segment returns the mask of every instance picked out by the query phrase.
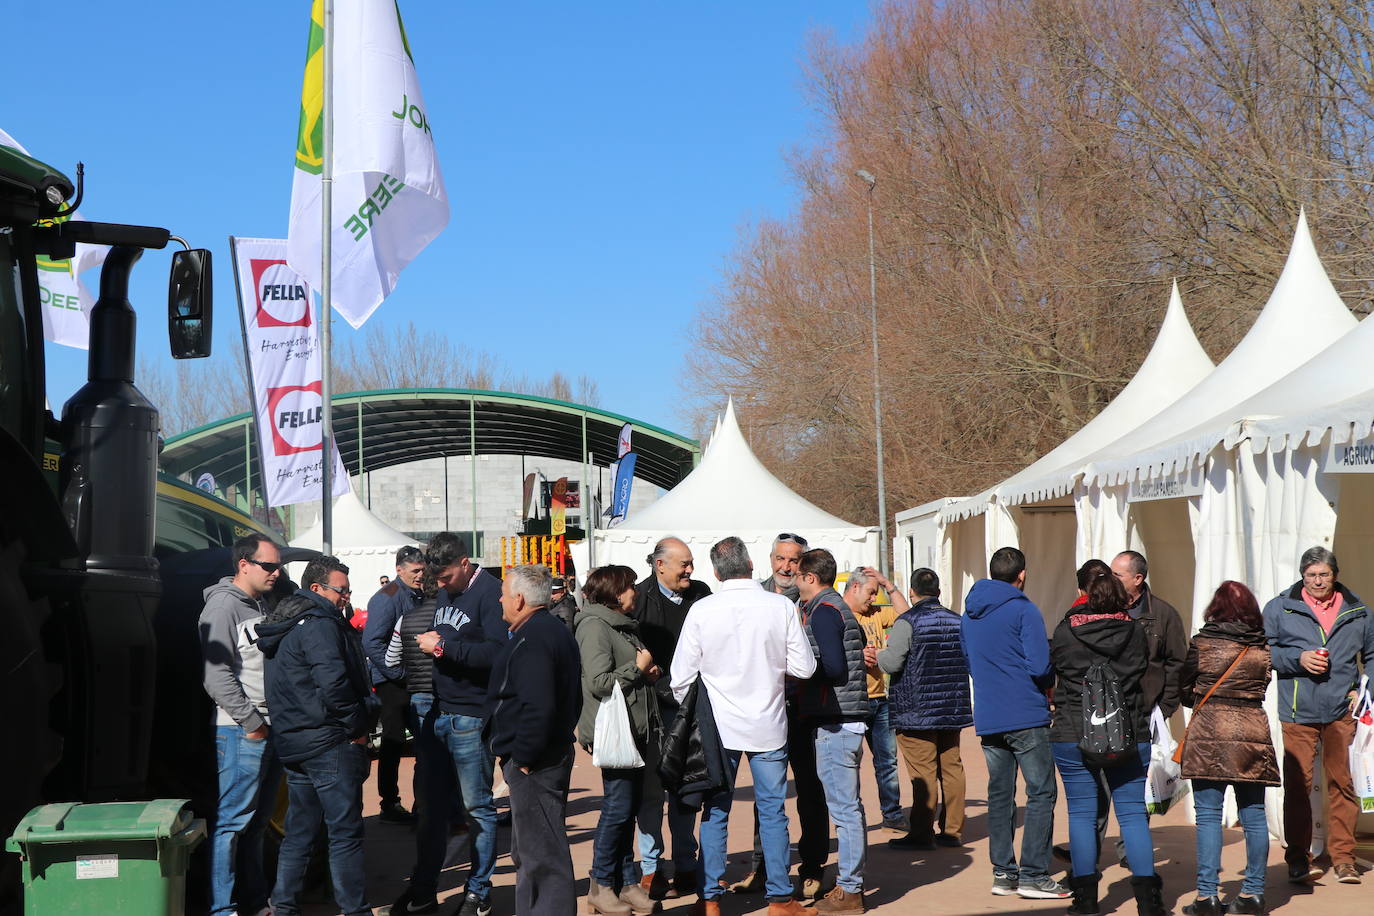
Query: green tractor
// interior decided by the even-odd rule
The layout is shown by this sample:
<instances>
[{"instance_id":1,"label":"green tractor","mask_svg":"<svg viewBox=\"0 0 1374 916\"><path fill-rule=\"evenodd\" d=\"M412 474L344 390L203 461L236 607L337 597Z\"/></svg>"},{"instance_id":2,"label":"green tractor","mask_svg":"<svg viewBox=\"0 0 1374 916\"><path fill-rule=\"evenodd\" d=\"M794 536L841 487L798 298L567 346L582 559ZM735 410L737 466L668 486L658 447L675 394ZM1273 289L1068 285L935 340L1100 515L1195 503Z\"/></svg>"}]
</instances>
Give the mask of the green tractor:
<instances>
[{"instance_id":1,"label":"green tractor","mask_svg":"<svg viewBox=\"0 0 1374 916\"><path fill-rule=\"evenodd\" d=\"M160 499L217 520L203 546L212 547L257 524L228 506L158 476L159 412L134 385L135 313L127 297L130 272L145 251L178 242L166 229L70 220L81 192L66 175L10 147L0 147L0 468L6 483L0 490L0 668L9 715L0 763L6 782L0 801L0 839L36 804L56 800L98 801L149 797L150 760L154 758L158 668L157 614L163 589L155 545ZM72 257L77 242L110 246L100 277L99 298L90 315L88 380L54 418L45 398L44 337L37 264ZM167 327L175 358L208 357L211 343L211 253L187 249L172 255ZM0 879L0 913L18 912L17 858L5 854Z\"/></svg>"}]
</instances>

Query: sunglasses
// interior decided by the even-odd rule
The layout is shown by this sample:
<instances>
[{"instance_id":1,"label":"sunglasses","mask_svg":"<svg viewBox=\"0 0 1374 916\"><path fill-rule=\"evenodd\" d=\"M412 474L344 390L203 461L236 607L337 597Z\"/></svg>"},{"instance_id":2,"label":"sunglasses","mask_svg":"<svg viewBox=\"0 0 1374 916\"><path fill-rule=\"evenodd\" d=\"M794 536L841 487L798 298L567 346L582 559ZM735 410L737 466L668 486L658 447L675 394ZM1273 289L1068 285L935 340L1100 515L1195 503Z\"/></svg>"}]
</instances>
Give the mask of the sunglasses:
<instances>
[{"instance_id":1,"label":"sunglasses","mask_svg":"<svg viewBox=\"0 0 1374 916\"><path fill-rule=\"evenodd\" d=\"M808 548L808 542L806 538L796 534L783 532L775 538L775 542L786 542L795 543L804 548Z\"/></svg>"},{"instance_id":2,"label":"sunglasses","mask_svg":"<svg viewBox=\"0 0 1374 916\"><path fill-rule=\"evenodd\" d=\"M351 588L341 588L323 583L318 583L321 588L329 589L342 596L347 596L352 594Z\"/></svg>"},{"instance_id":3,"label":"sunglasses","mask_svg":"<svg viewBox=\"0 0 1374 916\"><path fill-rule=\"evenodd\" d=\"M268 562L260 561L251 558L247 558L247 562L251 563L261 568L268 574L276 573L281 569L283 564L275 562Z\"/></svg>"}]
</instances>

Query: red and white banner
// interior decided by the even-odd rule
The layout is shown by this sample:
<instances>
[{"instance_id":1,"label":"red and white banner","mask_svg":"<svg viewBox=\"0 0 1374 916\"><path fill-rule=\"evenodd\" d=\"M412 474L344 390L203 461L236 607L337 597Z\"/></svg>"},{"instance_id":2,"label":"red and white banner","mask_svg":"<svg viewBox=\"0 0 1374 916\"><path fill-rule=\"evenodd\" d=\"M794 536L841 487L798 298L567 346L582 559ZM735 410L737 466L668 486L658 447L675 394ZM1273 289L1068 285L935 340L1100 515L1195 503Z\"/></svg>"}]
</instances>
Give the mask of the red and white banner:
<instances>
[{"instance_id":1,"label":"red and white banner","mask_svg":"<svg viewBox=\"0 0 1374 916\"><path fill-rule=\"evenodd\" d=\"M320 499L322 483L322 422L323 410L321 356L318 342L317 305L307 281L286 265L286 240L230 237L253 395L266 502L273 507ZM348 491L349 479L337 450L333 448L333 496L339 496Z\"/></svg>"}]
</instances>

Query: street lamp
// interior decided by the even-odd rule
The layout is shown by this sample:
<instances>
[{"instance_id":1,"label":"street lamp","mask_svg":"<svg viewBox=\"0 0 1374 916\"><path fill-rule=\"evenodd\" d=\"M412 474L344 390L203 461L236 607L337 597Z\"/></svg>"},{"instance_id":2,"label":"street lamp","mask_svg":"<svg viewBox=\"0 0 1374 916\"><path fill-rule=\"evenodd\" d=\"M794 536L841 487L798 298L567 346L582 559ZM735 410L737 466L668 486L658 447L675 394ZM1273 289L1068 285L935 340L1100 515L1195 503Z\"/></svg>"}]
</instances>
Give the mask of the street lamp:
<instances>
[{"instance_id":1,"label":"street lamp","mask_svg":"<svg viewBox=\"0 0 1374 916\"><path fill-rule=\"evenodd\" d=\"M873 367L873 404L875 419L875 439L878 494L878 507L880 522L880 570L884 577L889 577L887 512L886 507L884 459L880 382L878 323L876 301L876 261L875 257L873 197L877 179L868 171L859 168L854 174L868 185L868 231L870 282L870 312Z\"/></svg>"}]
</instances>

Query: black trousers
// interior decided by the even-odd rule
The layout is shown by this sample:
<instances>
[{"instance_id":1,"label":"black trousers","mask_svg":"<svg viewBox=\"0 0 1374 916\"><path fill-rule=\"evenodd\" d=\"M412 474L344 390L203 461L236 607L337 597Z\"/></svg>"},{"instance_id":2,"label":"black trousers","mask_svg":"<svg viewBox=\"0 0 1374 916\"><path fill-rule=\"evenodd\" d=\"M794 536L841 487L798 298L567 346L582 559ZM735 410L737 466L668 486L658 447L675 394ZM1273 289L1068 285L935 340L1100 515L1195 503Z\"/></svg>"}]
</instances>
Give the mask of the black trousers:
<instances>
[{"instance_id":1,"label":"black trousers","mask_svg":"<svg viewBox=\"0 0 1374 916\"><path fill-rule=\"evenodd\" d=\"M813 728L803 724L789 712L787 743L789 763L793 776L801 834L797 846L800 862L798 873L802 878L820 879L828 856L830 827L828 808L825 798L824 789L817 772ZM757 807L754 816L754 848L751 860L751 872L762 873L766 870L760 837Z\"/></svg>"},{"instance_id":2,"label":"black trousers","mask_svg":"<svg viewBox=\"0 0 1374 916\"><path fill-rule=\"evenodd\" d=\"M566 809L574 753L571 744L564 758L557 764L525 773L508 760L503 763L503 772L510 791L510 806L512 818L511 858L516 870L516 892L515 911L523 916L575 916L577 899L566 825Z\"/></svg>"},{"instance_id":3,"label":"black trousers","mask_svg":"<svg viewBox=\"0 0 1374 916\"><path fill-rule=\"evenodd\" d=\"M377 765L377 790L383 806L398 804L400 800L398 781L399 763L404 750L406 721L409 708L409 694L401 682L383 681L375 685L374 690L380 702L381 739Z\"/></svg>"}]
</instances>

